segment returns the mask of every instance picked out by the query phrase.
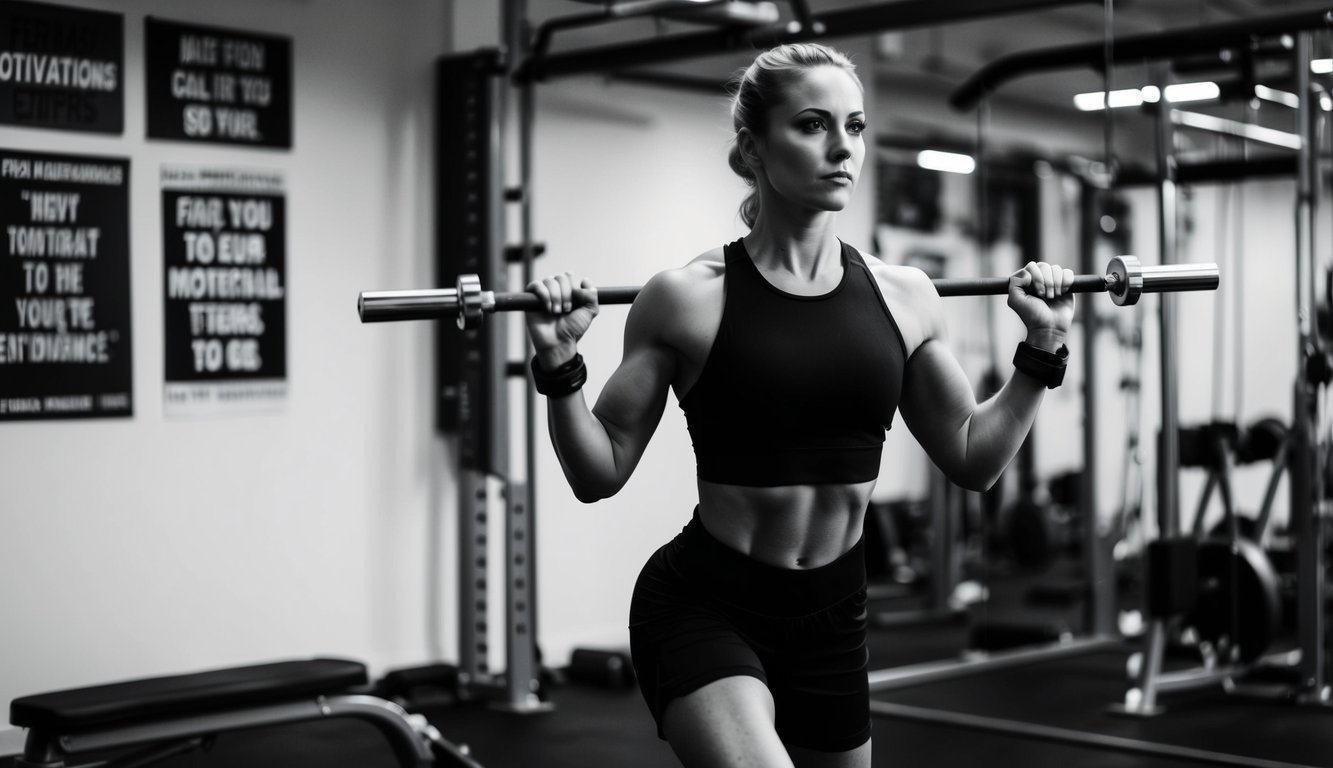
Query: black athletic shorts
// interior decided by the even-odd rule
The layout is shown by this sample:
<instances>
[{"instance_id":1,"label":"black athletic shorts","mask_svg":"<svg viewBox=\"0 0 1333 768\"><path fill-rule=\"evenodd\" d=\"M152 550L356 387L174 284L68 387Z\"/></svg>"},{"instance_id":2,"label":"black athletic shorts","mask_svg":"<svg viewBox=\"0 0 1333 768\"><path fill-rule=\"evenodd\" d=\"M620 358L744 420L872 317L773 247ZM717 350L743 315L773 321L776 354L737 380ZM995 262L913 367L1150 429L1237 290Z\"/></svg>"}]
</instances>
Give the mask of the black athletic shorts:
<instances>
[{"instance_id":1,"label":"black athletic shorts","mask_svg":"<svg viewBox=\"0 0 1333 768\"><path fill-rule=\"evenodd\" d=\"M631 652L640 688L661 732L662 718L668 703L713 681L735 675L753 676L768 685L776 705L776 730L785 744L821 751L842 752L864 745L870 734L864 540L836 560L813 570L788 570L758 562L713 538L702 526L696 510L694 518L673 540L655 552L642 570L633 593L630 615Z\"/></svg>"}]
</instances>

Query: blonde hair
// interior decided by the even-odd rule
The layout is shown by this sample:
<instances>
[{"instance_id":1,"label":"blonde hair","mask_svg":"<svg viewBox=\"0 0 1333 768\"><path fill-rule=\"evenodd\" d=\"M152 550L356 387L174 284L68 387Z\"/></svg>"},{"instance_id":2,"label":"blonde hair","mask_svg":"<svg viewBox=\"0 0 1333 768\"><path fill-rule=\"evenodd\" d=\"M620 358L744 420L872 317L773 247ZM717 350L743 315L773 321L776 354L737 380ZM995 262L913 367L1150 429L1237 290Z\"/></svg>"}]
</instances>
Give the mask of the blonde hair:
<instances>
[{"instance_id":1,"label":"blonde hair","mask_svg":"<svg viewBox=\"0 0 1333 768\"><path fill-rule=\"evenodd\" d=\"M863 91L863 86L855 73L855 66L846 55L834 49L815 43L793 43L779 46L760 53L746 69L738 73L731 81L733 126L738 136L742 128L762 136L766 129L769 110L782 102L785 88L796 76L810 69L823 66L837 67L847 72ZM748 227L753 227L759 213L760 202L754 170L746 162L734 137L728 156L729 166L751 189L739 208L739 215Z\"/></svg>"}]
</instances>

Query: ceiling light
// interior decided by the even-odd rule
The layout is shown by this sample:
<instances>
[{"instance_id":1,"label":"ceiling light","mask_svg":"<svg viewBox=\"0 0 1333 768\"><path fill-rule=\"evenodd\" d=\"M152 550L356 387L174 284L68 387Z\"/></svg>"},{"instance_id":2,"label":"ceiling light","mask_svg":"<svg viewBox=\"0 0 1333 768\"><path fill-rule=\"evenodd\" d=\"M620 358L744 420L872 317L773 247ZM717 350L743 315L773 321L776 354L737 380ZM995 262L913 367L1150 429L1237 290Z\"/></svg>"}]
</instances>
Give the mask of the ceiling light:
<instances>
[{"instance_id":1,"label":"ceiling light","mask_svg":"<svg viewBox=\"0 0 1333 768\"><path fill-rule=\"evenodd\" d=\"M1128 107L1141 105L1145 101L1141 89L1124 89L1111 91L1109 100L1112 108ZM1075 94L1074 98L1075 106L1082 111L1093 111L1103 109L1105 101L1102 91Z\"/></svg>"},{"instance_id":2,"label":"ceiling light","mask_svg":"<svg viewBox=\"0 0 1333 768\"><path fill-rule=\"evenodd\" d=\"M1216 99L1220 97L1220 88L1214 82L1199 82L1168 85L1165 89L1166 100L1173 103ZM1159 101L1163 93L1158 87L1149 85L1141 88L1115 90L1111 91L1109 101L1112 108L1134 107ZM1105 101L1101 91L1076 94L1074 98L1075 107L1082 111L1094 111L1103 109Z\"/></svg>"},{"instance_id":3,"label":"ceiling light","mask_svg":"<svg viewBox=\"0 0 1333 768\"><path fill-rule=\"evenodd\" d=\"M1165 86L1165 97L1168 102L1177 103L1217 99L1220 95L1220 88L1215 82L1201 82L1176 84Z\"/></svg>"},{"instance_id":4,"label":"ceiling light","mask_svg":"<svg viewBox=\"0 0 1333 768\"><path fill-rule=\"evenodd\" d=\"M971 174L975 169L975 161L970 155L932 150L923 150L917 154L917 164L923 169L962 174Z\"/></svg>"}]
</instances>

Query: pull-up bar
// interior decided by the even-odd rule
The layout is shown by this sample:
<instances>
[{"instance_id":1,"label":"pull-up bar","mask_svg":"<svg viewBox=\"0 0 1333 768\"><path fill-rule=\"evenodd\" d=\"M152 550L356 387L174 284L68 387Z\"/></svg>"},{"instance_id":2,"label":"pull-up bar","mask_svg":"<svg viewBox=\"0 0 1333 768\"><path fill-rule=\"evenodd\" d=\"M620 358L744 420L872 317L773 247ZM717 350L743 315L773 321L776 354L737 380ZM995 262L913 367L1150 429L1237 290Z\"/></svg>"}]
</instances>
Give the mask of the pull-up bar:
<instances>
[{"instance_id":1,"label":"pull-up bar","mask_svg":"<svg viewBox=\"0 0 1333 768\"><path fill-rule=\"evenodd\" d=\"M1326 9L1229 22L1174 31L1116 38L1111 56L1112 63L1170 60L1192 55L1204 54L1231 47L1248 49L1252 37L1321 29L1333 22L1333 5ZM957 110L970 110L986 95L1005 83L1023 76L1048 71L1084 67L1100 70L1105 64L1107 51L1102 40L1094 42L1029 51L1000 58L981 68L954 91L948 102Z\"/></svg>"}]
</instances>

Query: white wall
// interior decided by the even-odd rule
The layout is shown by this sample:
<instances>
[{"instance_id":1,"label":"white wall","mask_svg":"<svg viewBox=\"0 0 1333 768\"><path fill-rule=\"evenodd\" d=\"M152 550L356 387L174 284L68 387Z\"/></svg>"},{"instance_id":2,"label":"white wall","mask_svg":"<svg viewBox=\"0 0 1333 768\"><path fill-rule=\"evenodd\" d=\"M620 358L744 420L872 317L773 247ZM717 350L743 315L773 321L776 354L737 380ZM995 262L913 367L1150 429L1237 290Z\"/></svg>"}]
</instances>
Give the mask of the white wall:
<instances>
[{"instance_id":1,"label":"white wall","mask_svg":"<svg viewBox=\"0 0 1333 768\"><path fill-rule=\"evenodd\" d=\"M165 0L70 0L68 4L120 12L125 28L125 132L119 137L4 128L4 146L18 149L127 157L131 160L131 248L135 415L128 419L0 424L0 703L26 693L115 679L315 654L343 655L380 665L421 661L428 653L426 563L428 521L436 506L446 514L453 497L443 490L443 458L430 433L429 325L361 326L354 312L354 296L363 289L420 285L430 278L430 153L432 60L450 43L448 2L407 0L389 5L358 0L191 2ZM287 181L288 401L277 414L178 421L163 418L162 273L159 167L167 163L270 168L284 172ZM143 17L148 16L291 36L294 54L294 147L288 152L144 140Z\"/></svg>"}]
</instances>

